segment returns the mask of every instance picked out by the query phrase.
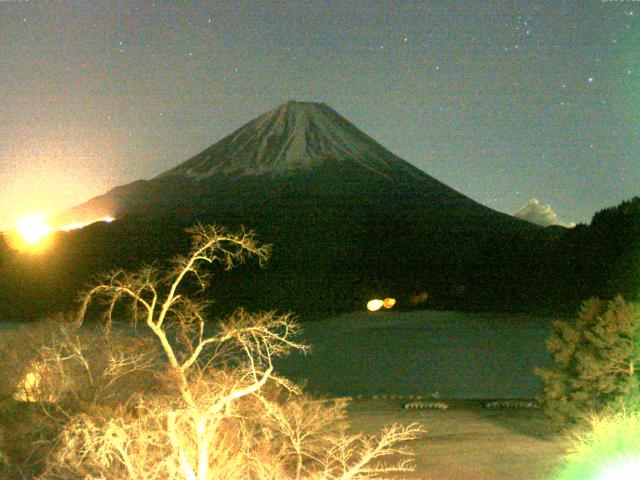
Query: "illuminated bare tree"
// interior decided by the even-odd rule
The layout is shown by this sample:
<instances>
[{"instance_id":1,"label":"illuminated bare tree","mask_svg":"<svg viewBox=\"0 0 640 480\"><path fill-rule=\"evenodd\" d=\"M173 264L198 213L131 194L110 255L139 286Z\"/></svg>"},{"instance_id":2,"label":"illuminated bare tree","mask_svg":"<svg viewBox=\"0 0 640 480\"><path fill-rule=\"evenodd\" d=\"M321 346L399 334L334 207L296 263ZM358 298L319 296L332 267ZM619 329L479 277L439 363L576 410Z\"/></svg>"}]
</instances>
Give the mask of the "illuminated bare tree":
<instances>
[{"instance_id":1,"label":"illuminated bare tree","mask_svg":"<svg viewBox=\"0 0 640 480\"><path fill-rule=\"evenodd\" d=\"M38 385L40 400L57 405L51 414L64 417L55 447L50 451L42 478L99 478L193 480L224 479L368 479L411 470L409 451L397 444L417 438L421 431L417 425L389 427L378 436L348 435L344 421L344 402L316 401L301 394L299 387L274 373L273 358L307 348L294 339L299 327L290 316L267 312L253 315L241 309L214 326L205 323L207 303L185 295L185 283L194 279L203 290L209 281L203 266L217 263L227 270L253 256L264 264L269 253L268 247L260 246L251 232L230 233L218 227L197 225L191 232L194 240L189 256L174 260L173 268L164 275L150 266L133 273L115 271L86 293L78 318L80 324L89 314L92 301L104 301L104 343L98 352L88 349L75 337L60 335L55 349L46 346L38 364L56 374L42 376L53 380ZM108 341L123 304L129 307L135 348L121 346L133 340ZM88 403L81 398L86 388L92 388ZM72 397L74 408L68 408L63 399ZM159 347L154 350L148 341L151 337Z\"/></svg>"}]
</instances>

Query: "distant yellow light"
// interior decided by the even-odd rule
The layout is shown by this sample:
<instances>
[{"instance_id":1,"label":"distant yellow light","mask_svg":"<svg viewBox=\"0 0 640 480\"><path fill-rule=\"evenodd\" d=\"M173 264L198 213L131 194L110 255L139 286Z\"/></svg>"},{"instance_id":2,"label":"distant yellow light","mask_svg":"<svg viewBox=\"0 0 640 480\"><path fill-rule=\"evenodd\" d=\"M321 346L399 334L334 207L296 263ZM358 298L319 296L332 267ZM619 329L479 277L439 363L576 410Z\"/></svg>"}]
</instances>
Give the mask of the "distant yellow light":
<instances>
[{"instance_id":1,"label":"distant yellow light","mask_svg":"<svg viewBox=\"0 0 640 480\"><path fill-rule=\"evenodd\" d=\"M103 217L82 222L76 222L67 224L63 226L57 228L57 230L67 232L74 230L80 229L91 224L99 222L111 223L116 219L111 216L105 216Z\"/></svg>"},{"instance_id":2,"label":"distant yellow light","mask_svg":"<svg viewBox=\"0 0 640 480\"><path fill-rule=\"evenodd\" d=\"M384 304L383 300L377 299L372 299L374 300L370 300L367 304L367 309L370 311L376 311L380 309L383 305Z\"/></svg>"},{"instance_id":3,"label":"distant yellow light","mask_svg":"<svg viewBox=\"0 0 640 480\"><path fill-rule=\"evenodd\" d=\"M90 224L97 222L103 222L110 223L116 219L111 216L106 216L93 220L83 222L71 223L55 228L50 226L46 221L44 216L36 214L29 214L19 219L14 229L5 233L4 237L10 246L16 250L25 251L32 253L42 253L51 245L53 238L53 233L58 231L65 232L82 228Z\"/></svg>"},{"instance_id":4,"label":"distant yellow light","mask_svg":"<svg viewBox=\"0 0 640 480\"><path fill-rule=\"evenodd\" d=\"M59 227L57 230L66 232L84 227L85 225L86 227L86 223L82 223L76 222L77 223L72 223Z\"/></svg>"},{"instance_id":5,"label":"distant yellow light","mask_svg":"<svg viewBox=\"0 0 640 480\"><path fill-rule=\"evenodd\" d=\"M43 216L37 215L28 215L21 218L18 222L16 229L18 233L24 242L29 245L35 246L48 236L51 233L52 229L46 222Z\"/></svg>"},{"instance_id":6,"label":"distant yellow light","mask_svg":"<svg viewBox=\"0 0 640 480\"><path fill-rule=\"evenodd\" d=\"M6 232L4 236L9 246L17 250L33 253L42 253L50 246L53 236L50 234L55 230L45 222L44 216L36 214L30 214L22 217L18 220L14 229Z\"/></svg>"},{"instance_id":7,"label":"distant yellow light","mask_svg":"<svg viewBox=\"0 0 640 480\"><path fill-rule=\"evenodd\" d=\"M409 304L412 305L418 305L423 303L427 300L429 296L427 292L426 291L422 291L422 292L416 295L415 295L409 299Z\"/></svg>"},{"instance_id":8,"label":"distant yellow light","mask_svg":"<svg viewBox=\"0 0 640 480\"><path fill-rule=\"evenodd\" d=\"M396 299L392 298L385 298L384 302L383 300L383 305L385 309L389 309L393 307L396 303Z\"/></svg>"}]
</instances>

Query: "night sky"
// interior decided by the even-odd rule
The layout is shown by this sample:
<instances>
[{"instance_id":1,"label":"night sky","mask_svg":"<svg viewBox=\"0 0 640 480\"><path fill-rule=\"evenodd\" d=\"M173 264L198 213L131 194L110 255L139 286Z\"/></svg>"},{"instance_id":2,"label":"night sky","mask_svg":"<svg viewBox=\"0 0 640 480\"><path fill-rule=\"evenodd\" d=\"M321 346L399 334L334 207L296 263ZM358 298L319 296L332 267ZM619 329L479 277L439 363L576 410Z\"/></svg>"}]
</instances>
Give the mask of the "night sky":
<instances>
[{"instance_id":1,"label":"night sky","mask_svg":"<svg viewBox=\"0 0 640 480\"><path fill-rule=\"evenodd\" d=\"M258 115L291 99L325 102L394 153L475 200L503 212L513 213L534 198L529 210L549 204L564 222L588 222L595 211L640 194L640 2L591 0L497 1L348 1L190 2L40 1L0 0L0 228L7 228L20 214L39 211L51 215L126 182L152 177L194 155Z\"/></svg>"}]
</instances>

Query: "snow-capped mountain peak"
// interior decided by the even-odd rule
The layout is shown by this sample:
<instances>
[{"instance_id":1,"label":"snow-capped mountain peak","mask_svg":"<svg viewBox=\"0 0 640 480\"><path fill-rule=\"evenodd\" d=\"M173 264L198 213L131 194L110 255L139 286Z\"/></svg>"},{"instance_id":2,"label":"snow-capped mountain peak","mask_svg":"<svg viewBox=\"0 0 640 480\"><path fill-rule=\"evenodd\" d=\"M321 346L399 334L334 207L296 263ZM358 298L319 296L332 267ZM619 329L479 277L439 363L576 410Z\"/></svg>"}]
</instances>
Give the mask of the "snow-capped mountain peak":
<instances>
[{"instance_id":1,"label":"snow-capped mountain peak","mask_svg":"<svg viewBox=\"0 0 640 480\"><path fill-rule=\"evenodd\" d=\"M471 228L472 224L480 228L525 228L526 223L483 206L446 185L393 154L326 105L321 103L290 101L258 117L195 156L154 178L119 186L60 215L59 225L90 220L108 215L118 218L129 215L140 215L146 217L174 215L180 218L219 220L224 212L236 221L248 213L271 211L276 225L282 215L307 216L333 216L348 211L368 211L367 215L376 216L383 212L407 224L429 225L431 229Z\"/></svg>"},{"instance_id":2,"label":"snow-capped mountain peak","mask_svg":"<svg viewBox=\"0 0 640 480\"><path fill-rule=\"evenodd\" d=\"M279 107L258 117L215 144L161 176L178 175L199 179L204 179L216 174L231 175L260 175L285 176L314 169L326 162L354 162L385 177L399 163L404 162L366 135L324 103L289 101Z\"/></svg>"}]
</instances>

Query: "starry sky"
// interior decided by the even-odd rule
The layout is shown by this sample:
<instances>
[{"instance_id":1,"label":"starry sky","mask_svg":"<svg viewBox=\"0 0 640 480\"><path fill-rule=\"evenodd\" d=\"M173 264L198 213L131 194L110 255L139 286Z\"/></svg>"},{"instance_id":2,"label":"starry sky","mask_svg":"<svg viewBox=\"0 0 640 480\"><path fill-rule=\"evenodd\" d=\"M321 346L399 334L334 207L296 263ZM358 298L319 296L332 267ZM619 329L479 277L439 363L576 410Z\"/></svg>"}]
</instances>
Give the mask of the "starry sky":
<instances>
[{"instance_id":1,"label":"starry sky","mask_svg":"<svg viewBox=\"0 0 640 480\"><path fill-rule=\"evenodd\" d=\"M194 155L258 115L291 99L325 102L400 157L475 200L505 213L539 206L563 222L588 222L594 212L640 194L640 1L565 0L315 1L221 1L201 2L0 0L0 228L7 228L24 212L56 213L126 182L152 177Z\"/></svg>"}]
</instances>

